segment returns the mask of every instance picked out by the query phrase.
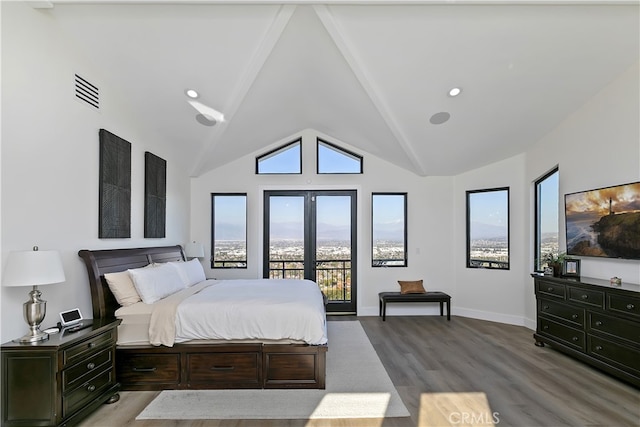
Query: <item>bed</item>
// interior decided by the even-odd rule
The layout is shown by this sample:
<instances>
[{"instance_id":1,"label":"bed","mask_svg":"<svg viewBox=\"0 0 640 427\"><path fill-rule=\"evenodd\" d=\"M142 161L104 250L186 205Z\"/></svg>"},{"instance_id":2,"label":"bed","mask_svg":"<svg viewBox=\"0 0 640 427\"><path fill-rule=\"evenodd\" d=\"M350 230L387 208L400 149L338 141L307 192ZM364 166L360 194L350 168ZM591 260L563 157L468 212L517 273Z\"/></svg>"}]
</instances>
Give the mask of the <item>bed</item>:
<instances>
[{"instance_id":1,"label":"bed","mask_svg":"<svg viewBox=\"0 0 640 427\"><path fill-rule=\"evenodd\" d=\"M283 339L243 339L239 337L212 339L179 339L168 345L153 345L132 331L145 329L141 322L129 321L129 330L120 324L118 334L126 339L119 338L116 350L116 376L123 390L209 389L266 388L308 388L325 389L327 343L321 339L310 339L312 345L303 340L287 337ZM105 275L133 270L139 270L148 265L181 262L186 261L181 245L123 249L95 250L80 250L78 254L84 262L88 272L94 319L111 319L122 318L122 308L105 280ZM200 285L205 289L212 289L219 293L223 284L208 280ZM149 314L137 312L129 319L139 319Z\"/></svg>"}]
</instances>

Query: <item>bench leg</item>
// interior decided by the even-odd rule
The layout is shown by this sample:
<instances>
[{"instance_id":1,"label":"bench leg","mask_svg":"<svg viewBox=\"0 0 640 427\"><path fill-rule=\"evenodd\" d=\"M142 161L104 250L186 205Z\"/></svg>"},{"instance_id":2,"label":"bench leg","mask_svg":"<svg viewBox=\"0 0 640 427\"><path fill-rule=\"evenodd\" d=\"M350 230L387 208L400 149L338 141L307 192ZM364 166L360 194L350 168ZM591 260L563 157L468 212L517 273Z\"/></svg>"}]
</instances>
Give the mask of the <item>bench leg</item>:
<instances>
[{"instance_id":1,"label":"bench leg","mask_svg":"<svg viewBox=\"0 0 640 427\"><path fill-rule=\"evenodd\" d=\"M450 299L446 301L447 309L447 320L450 321L450 316L451 312L450 305Z\"/></svg>"},{"instance_id":2,"label":"bench leg","mask_svg":"<svg viewBox=\"0 0 640 427\"><path fill-rule=\"evenodd\" d=\"M381 302L382 306L382 320L385 321L386 319L386 300L384 300Z\"/></svg>"},{"instance_id":3,"label":"bench leg","mask_svg":"<svg viewBox=\"0 0 640 427\"><path fill-rule=\"evenodd\" d=\"M441 301L439 302L440 308L440 316L443 316L443 301Z\"/></svg>"}]
</instances>

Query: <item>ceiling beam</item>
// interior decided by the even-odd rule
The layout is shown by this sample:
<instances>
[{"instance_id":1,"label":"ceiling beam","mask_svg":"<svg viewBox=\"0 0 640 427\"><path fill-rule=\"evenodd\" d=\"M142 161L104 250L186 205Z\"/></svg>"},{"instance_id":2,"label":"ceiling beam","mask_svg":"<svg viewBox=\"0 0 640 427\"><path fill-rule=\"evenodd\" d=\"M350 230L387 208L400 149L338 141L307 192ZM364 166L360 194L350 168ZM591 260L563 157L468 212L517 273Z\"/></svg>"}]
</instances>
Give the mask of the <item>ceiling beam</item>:
<instances>
[{"instance_id":1,"label":"ceiling beam","mask_svg":"<svg viewBox=\"0 0 640 427\"><path fill-rule=\"evenodd\" d=\"M282 5L262 41L251 60L249 66L239 80L230 98L231 100L230 104L225 106L224 114L226 123L220 123L212 129L212 133L205 141L197 158L196 163L191 172L191 176L198 176L205 171L207 159L212 155L216 145L221 139L229 125L233 120L235 114L240 107L250 89L274 48L296 8L296 5Z\"/></svg>"},{"instance_id":2,"label":"ceiling beam","mask_svg":"<svg viewBox=\"0 0 640 427\"><path fill-rule=\"evenodd\" d=\"M394 116L390 107L384 102L377 89L372 78L366 68L354 53L356 50L350 45L338 26L329 9L324 5L314 5L313 7L316 13L356 77L380 114L382 118L413 165L417 174L424 175L428 174L424 166L420 161L419 157L408 140Z\"/></svg>"}]
</instances>

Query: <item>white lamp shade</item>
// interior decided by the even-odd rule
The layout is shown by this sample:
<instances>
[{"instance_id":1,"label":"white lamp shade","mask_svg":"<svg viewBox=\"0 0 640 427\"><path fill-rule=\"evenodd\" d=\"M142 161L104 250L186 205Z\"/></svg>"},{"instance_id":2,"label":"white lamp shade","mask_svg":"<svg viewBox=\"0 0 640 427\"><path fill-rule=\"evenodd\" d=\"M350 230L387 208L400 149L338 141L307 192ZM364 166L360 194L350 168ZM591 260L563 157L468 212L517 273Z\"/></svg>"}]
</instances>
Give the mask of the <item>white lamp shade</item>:
<instances>
[{"instance_id":1,"label":"white lamp shade","mask_svg":"<svg viewBox=\"0 0 640 427\"><path fill-rule=\"evenodd\" d=\"M22 252L10 252L4 269L3 286L34 286L65 282L65 277L61 259L57 251L24 251Z\"/></svg>"},{"instance_id":2,"label":"white lamp shade","mask_svg":"<svg viewBox=\"0 0 640 427\"><path fill-rule=\"evenodd\" d=\"M187 243L185 246L185 256L189 258L199 258L204 257L204 245L200 243L192 242L194 243Z\"/></svg>"}]
</instances>

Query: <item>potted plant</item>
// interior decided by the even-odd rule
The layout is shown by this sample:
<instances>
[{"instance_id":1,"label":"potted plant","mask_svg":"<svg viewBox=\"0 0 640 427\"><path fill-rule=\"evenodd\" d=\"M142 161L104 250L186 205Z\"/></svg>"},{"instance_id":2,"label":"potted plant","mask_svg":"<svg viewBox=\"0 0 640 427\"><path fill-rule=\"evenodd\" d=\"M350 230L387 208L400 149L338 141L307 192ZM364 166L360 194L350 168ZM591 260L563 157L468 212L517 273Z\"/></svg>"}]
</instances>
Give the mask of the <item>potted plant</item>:
<instances>
[{"instance_id":1,"label":"potted plant","mask_svg":"<svg viewBox=\"0 0 640 427\"><path fill-rule=\"evenodd\" d=\"M543 263L545 263L547 267L551 267L553 270L553 276L558 278L561 274L562 269L562 265L566 257L566 253L561 252L559 253L547 253L543 258Z\"/></svg>"}]
</instances>

